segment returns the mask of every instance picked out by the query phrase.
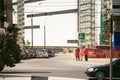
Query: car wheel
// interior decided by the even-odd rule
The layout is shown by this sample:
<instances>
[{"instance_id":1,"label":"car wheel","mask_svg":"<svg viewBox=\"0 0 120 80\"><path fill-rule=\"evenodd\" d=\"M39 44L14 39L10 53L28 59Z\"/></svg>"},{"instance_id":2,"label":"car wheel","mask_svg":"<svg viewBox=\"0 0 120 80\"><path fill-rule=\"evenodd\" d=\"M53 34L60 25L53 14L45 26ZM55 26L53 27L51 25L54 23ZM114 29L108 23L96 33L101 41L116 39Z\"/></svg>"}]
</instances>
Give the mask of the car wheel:
<instances>
[{"instance_id":1,"label":"car wheel","mask_svg":"<svg viewBox=\"0 0 120 80\"><path fill-rule=\"evenodd\" d=\"M104 80L105 79L105 75L102 71L98 71L98 73L97 71L95 76L97 80Z\"/></svg>"}]
</instances>

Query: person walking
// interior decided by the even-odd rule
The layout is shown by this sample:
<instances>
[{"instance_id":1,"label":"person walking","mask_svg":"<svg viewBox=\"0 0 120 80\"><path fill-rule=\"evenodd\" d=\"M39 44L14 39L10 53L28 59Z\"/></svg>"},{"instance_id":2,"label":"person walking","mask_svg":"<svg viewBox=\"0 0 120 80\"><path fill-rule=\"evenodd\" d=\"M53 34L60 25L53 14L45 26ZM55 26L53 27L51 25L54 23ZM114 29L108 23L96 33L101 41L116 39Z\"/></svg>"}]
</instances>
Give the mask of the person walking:
<instances>
[{"instance_id":1,"label":"person walking","mask_svg":"<svg viewBox=\"0 0 120 80\"><path fill-rule=\"evenodd\" d=\"M84 48L86 47L83 46L80 51L80 59L82 62L84 54Z\"/></svg>"},{"instance_id":2,"label":"person walking","mask_svg":"<svg viewBox=\"0 0 120 80\"><path fill-rule=\"evenodd\" d=\"M84 46L84 55L85 61L88 61L88 57L89 51L89 44L88 47L85 48Z\"/></svg>"},{"instance_id":3,"label":"person walking","mask_svg":"<svg viewBox=\"0 0 120 80\"><path fill-rule=\"evenodd\" d=\"M80 60L80 48L79 47L75 49L75 53L76 61Z\"/></svg>"}]
</instances>

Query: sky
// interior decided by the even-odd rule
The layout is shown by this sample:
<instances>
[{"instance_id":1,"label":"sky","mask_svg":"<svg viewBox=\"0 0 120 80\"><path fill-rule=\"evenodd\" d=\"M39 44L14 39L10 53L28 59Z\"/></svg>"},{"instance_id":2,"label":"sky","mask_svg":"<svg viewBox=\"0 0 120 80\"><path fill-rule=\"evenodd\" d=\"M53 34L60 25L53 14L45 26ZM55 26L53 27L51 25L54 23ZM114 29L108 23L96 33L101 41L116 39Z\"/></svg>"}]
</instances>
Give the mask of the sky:
<instances>
[{"instance_id":1,"label":"sky","mask_svg":"<svg viewBox=\"0 0 120 80\"><path fill-rule=\"evenodd\" d=\"M46 46L77 46L77 44L73 43L67 43L67 40L73 40L77 39L77 13L71 13L67 14L53 15L49 16L35 17L33 19L33 25L40 25L40 28L36 29L33 30L33 36L34 34L33 42L33 46L44 46L44 25L46 28ZM42 1L33 3L25 4L25 26L30 26L31 24L31 19L26 17L27 13L28 14L34 13L33 14L37 13L46 12L57 11L61 10L76 9L77 7L77 0L44 0L46 1ZM25 32L25 41L29 40L31 44L31 29L26 29ZM14 1L16 0L12 0ZM99 8L98 6L97 8ZM97 25L99 25L98 23Z\"/></svg>"},{"instance_id":2,"label":"sky","mask_svg":"<svg viewBox=\"0 0 120 80\"><path fill-rule=\"evenodd\" d=\"M34 36L33 41L33 45L36 46L44 46L44 25L46 28L46 46L77 46L77 44L73 44L67 43L67 40L71 40L76 39L77 27L77 13L72 13L68 14L53 15L49 16L35 17L33 19L33 25L40 25L40 28L38 29L34 29L33 34ZM47 1L33 3L27 4L25 6L25 13L27 14L34 13L34 14L36 13L47 12L63 10L71 9L75 9L77 8L76 1L77 0L45 0ZM27 30L26 28L25 33L25 40L29 40L31 43L31 30ZM31 25L31 19L26 17L25 20L25 25L27 26Z\"/></svg>"}]
</instances>

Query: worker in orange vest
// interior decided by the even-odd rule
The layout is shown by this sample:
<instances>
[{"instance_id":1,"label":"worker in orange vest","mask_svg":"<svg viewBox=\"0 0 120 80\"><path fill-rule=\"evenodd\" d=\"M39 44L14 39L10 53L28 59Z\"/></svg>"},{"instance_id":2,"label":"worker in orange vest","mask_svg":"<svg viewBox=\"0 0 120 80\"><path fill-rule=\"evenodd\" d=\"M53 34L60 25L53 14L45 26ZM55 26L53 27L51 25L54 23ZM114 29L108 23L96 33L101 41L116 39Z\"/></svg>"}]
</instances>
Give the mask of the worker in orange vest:
<instances>
[{"instance_id":1,"label":"worker in orange vest","mask_svg":"<svg viewBox=\"0 0 120 80\"><path fill-rule=\"evenodd\" d=\"M85 61L88 61L88 57L89 51L89 44L88 47L85 48L84 46L84 51Z\"/></svg>"},{"instance_id":2,"label":"worker in orange vest","mask_svg":"<svg viewBox=\"0 0 120 80\"><path fill-rule=\"evenodd\" d=\"M79 60L80 60L80 48L79 47L75 49L75 51L76 61Z\"/></svg>"}]
</instances>

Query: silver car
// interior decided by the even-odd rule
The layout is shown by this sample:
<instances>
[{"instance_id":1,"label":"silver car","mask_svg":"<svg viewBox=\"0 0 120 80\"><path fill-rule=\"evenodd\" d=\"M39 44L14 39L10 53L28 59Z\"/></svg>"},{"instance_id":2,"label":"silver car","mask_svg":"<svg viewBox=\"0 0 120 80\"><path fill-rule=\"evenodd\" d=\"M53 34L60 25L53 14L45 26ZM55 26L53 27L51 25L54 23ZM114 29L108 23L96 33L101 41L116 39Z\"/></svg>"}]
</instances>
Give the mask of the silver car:
<instances>
[{"instance_id":1,"label":"silver car","mask_svg":"<svg viewBox=\"0 0 120 80\"><path fill-rule=\"evenodd\" d=\"M48 56L47 52L43 49L42 50L38 50L36 56L36 58L48 58Z\"/></svg>"}]
</instances>

